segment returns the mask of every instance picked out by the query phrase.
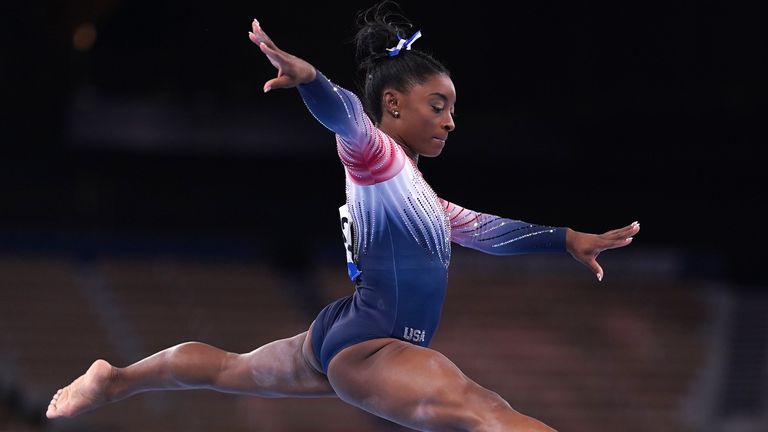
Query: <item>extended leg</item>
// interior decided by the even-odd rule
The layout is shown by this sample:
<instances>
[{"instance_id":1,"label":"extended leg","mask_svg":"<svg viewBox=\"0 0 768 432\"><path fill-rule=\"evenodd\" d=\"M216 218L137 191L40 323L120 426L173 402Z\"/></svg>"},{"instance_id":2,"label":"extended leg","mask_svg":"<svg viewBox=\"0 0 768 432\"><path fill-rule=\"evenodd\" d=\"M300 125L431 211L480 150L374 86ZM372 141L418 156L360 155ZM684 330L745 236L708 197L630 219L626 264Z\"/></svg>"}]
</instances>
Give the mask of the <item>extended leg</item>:
<instances>
[{"instance_id":1,"label":"extended leg","mask_svg":"<svg viewBox=\"0 0 768 432\"><path fill-rule=\"evenodd\" d=\"M335 395L325 376L317 372L311 364L311 346L306 332L294 337L275 341L246 354L230 353L209 345L197 342L187 342L159 352L125 368L117 368L102 360L95 361L86 373L55 394L46 413L49 418L73 416L142 392L158 390L210 389L223 392L247 394L268 397L319 397Z\"/></svg>"},{"instance_id":2,"label":"extended leg","mask_svg":"<svg viewBox=\"0 0 768 432\"><path fill-rule=\"evenodd\" d=\"M328 372L329 379L338 396L344 401L377 415L411 428L426 431L456 431L553 432L550 427L511 408L509 404L497 394L482 387L464 375L456 365L439 352L393 339L378 339L360 343L344 349L331 361Z\"/></svg>"}]
</instances>

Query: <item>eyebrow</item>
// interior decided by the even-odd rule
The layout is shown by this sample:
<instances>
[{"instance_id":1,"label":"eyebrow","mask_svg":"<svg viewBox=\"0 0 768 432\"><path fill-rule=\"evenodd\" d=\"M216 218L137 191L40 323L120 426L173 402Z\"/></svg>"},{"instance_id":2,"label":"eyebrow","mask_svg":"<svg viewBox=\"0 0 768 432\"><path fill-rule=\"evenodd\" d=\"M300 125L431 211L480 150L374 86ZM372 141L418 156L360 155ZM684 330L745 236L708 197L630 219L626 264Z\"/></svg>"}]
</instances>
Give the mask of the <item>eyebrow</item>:
<instances>
[{"instance_id":1,"label":"eyebrow","mask_svg":"<svg viewBox=\"0 0 768 432\"><path fill-rule=\"evenodd\" d=\"M437 96L443 99L447 102L448 100L447 96L441 93L437 92L432 92L434 93L430 93L429 96Z\"/></svg>"}]
</instances>

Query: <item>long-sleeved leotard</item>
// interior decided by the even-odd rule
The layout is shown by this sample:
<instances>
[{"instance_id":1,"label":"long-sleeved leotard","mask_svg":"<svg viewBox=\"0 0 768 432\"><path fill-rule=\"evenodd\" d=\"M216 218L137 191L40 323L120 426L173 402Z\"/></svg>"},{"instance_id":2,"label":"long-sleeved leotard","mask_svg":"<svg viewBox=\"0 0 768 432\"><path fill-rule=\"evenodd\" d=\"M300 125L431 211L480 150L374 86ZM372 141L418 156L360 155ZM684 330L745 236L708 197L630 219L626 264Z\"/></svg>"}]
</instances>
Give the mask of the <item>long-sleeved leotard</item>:
<instances>
[{"instance_id":1,"label":"long-sleeved leotard","mask_svg":"<svg viewBox=\"0 0 768 432\"><path fill-rule=\"evenodd\" d=\"M463 246L498 255L565 251L565 229L528 223L475 212L438 198L412 161L394 140L376 127L365 113L357 96L332 83L318 71L314 81L299 86L299 91L310 112L326 127L336 133L337 150L346 172L347 205L354 229L353 246L354 261L361 274L354 276L355 293L329 305L320 312L313 328L312 342L315 353L325 372L334 355L347 346L373 338L392 337L423 346L428 345L437 328L445 296L452 241Z\"/></svg>"}]
</instances>

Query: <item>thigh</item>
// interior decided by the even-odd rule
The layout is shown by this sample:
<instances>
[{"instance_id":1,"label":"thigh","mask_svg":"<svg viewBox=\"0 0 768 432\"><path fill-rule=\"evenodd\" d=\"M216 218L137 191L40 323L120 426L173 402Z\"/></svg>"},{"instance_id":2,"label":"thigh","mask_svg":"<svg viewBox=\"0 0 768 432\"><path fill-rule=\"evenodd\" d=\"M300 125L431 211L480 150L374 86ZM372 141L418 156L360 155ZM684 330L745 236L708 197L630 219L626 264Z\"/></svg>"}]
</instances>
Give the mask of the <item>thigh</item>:
<instances>
[{"instance_id":1,"label":"thigh","mask_svg":"<svg viewBox=\"0 0 768 432\"><path fill-rule=\"evenodd\" d=\"M541 423L517 412L497 394L480 386L465 375L453 362L437 351L394 339L376 339L348 347L342 351L331 361L328 371L329 381L340 398L346 402L379 416L416 430L447 431L477 430L532 431L553 431Z\"/></svg>"},{"instance_id":2,"label":"thigh","mask_svg":"<svg viewBox=\"0 0 768 432\"><path fill-rule=\"evenodd\" d=\"M223 366L224 370L215 386L219 389L267 397L334 397L335 393L326 376L318 372L313 365L314 359L309 335L312 330L310 326L310 330L290 338L274 341L248 353L242 354L231 354Z\"/></svg>"}]
</instances>

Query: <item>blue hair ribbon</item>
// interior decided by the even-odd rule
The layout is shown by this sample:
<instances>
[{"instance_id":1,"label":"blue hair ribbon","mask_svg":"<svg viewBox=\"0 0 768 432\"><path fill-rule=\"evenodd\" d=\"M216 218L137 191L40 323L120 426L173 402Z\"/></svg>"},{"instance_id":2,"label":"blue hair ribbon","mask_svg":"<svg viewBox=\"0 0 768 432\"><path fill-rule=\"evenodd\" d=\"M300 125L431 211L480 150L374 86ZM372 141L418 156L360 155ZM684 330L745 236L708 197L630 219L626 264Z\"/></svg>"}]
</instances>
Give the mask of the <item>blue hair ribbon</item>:
<instances>
[{"instance_id":1,"label":"blue hair ribbon","mask_svg":"<svg viewBox=\"0 0 768 432\"><path fill-rule=\"evenodd\" d=\"M420 30L415 33L409 38L407 40L402 38L398 32L398 37L399 39L398 44L394 47L390 48L386 48L390 57L398 55L403 48L410 51L412 43L416 40L421 37L421 32Z\"/></svg>"}]
</instances>

